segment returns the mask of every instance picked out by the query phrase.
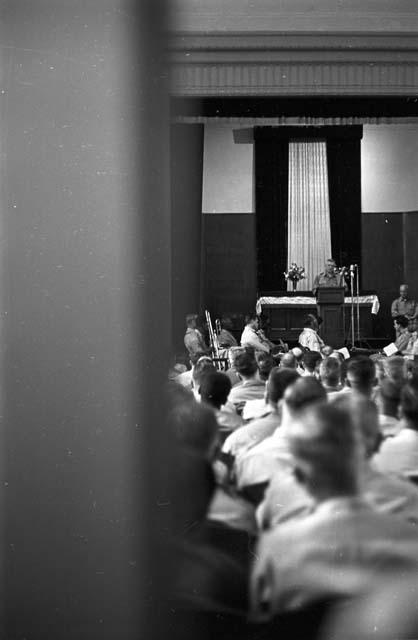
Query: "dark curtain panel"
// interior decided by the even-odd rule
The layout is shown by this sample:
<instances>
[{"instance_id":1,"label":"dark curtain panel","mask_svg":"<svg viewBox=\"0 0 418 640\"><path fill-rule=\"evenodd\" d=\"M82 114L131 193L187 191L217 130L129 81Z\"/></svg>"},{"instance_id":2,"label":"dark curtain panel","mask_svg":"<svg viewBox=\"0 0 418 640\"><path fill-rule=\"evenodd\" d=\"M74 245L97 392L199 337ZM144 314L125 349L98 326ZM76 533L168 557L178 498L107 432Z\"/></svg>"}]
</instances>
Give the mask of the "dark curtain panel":
<instances>
[{"instance_id":1,"label":"dark curtain panel","mask_svg":"<svg viewBox=\"0 0 418 640\"><path fill-rule=\"evenodd\" d=\"M170 168L171 178L172 254L171 258L172 298L172 343L176 351L184 351L183 339L185 328L185 317L187 313L199 312L201 271L201 243L203 148L204 124L176 124L171 126L171 155Z\"/></svg>"},{"instance_id":2,"label":"dark curtain panel","mask_svg":"<svg viewBox=\"0 0 418 640\"><path fill-rule=\"evenodd\" d=\"M333 136L327 138L327 153L330 211L331 239L333 256L339 266L361 263L361 167L360 148L362 133L362 126L355 126L351 127L340 127Z\"/></svg>"},{"instance_id":3,"label":"dark curtain panel","mask_svg":"<svg viewBox=\"0 0 418 640\"><path fill-rule=\"evenodd\" d=\"M258 292L285 289L285 280L283 274L287 267L288 199L288 140L275 135L277 130L270 127L256 128L254 132L255 148L255 190L256 212L257 266L257 284Z\"/></svg>"}]
</instances>

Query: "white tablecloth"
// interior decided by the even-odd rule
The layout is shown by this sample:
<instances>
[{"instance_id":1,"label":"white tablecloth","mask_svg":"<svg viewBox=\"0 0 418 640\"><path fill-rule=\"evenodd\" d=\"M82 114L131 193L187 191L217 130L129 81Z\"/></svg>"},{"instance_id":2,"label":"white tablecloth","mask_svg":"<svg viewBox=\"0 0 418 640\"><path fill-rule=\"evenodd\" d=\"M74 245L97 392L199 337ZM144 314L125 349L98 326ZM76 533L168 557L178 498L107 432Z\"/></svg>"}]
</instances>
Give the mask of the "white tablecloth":
<instances>
[{"instance_id":1,"label":"white tablecloth","mask_svg":"<svg viewBox=\"0 0 418 640\"><path fill-rule=\"evenodd\" d=\"M293 305L300 304L313 306L317 306L316 298L307 296L293 296L271 297L265 296L267 297L262 297L257 300L256 307L257 314L261 313L263 305ZM359 304L371 304L371 313L375 316L378 312L380 307L379 298L375 295L368 295L364 296L359 296L358 299ZM352 301L352 297L348 296L344 298L345 304L351 305ZM357 305L357 298L354 296L354 304Z\"/></svg>"}]
</instances>

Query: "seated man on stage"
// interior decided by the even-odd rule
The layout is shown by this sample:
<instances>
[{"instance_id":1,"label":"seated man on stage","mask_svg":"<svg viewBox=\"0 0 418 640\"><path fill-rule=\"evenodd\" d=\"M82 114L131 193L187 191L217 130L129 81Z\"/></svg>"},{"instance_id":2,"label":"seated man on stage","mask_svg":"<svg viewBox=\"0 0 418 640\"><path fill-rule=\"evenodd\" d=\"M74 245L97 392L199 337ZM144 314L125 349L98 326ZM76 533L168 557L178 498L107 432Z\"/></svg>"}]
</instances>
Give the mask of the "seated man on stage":
<instances>
[{"instance_id":1,"label":"seated man on stage","mask_svg":"<svg viewBox=\"0 0 418 640\"><path fill-rule=\"evenodd\" d=\"M336 263L334 259L330 258L326 262L324 271L320 273L315 277L312 290L314 295L316 297L318 288L327 287L343 287L347 290L347 286L345 282L344 277L342 273L337 272Z\"/></svg>"},{"instance_id":2,"label":"seated man on stage","mask_svg":"<svg viewBox=\"0 0 418 640\"><path fill-rule=\"evenodd\" d=\"M218 336L218 340L220 348L228 349L232 347L237 347L238 344L235 338L230 331L233 329L233 324L231 318L223 315L220 322L221 330Z\"/></svg>"},{"instance_id":3,"label":"seated man on stage","mask_svg":"<svg viewBox=\"0 0 418 640\"><path fill-rule=\"evenodd\" d=\"M409 322L409 330L414 331L416 327L416 321L418 314L418 305L416 301L408 297L408 285L402 284L399 290L400 296L392 302L391 311L392 318L395 318L399 316L405 316ZM395 336L398 337L398 332Z\"/></svg>"},{"instance_id":4,"label":"seated man on stage","mask_svg":"<svg viewBox=\"0 0 418 640\"><path fill-rule=\"evenodd\" d=\"M196 314L188 314L186 317L186 323L187 329L184 338L184 343L190 357L191 357L197 353L206 354L210 354L210 348L206 344L203 336L197 327L198 315Z\"/></svg>"},{"instance_id":5,"label":"seated man on stage","mask_svg":"<svg viewBox=\"0 0 418 640\"><path fill-rule=\"evenodd\" d=\"M253 347L256 353L260 352L273 353L287 351L287 346L282 342L278 347L266 337L263 331L259 329L259 319L255 312L246 316L246 326L245 326L241 336L241 347L249 346Z\"/></svg>"},{"instance_id":6,"label":"seated man on stage","mask_svg":"<svg viewBox=\"0 0 418 640\"><path fill-rule=\"evenodd\" d=\"M320 337L317 332L319 326L317 320L313 314L308 314L303 324L303 330L298 338L298 342L300 346L311 351L321 352L321 350L325 345L324 341Z\"/></svg>"}]
</instances>

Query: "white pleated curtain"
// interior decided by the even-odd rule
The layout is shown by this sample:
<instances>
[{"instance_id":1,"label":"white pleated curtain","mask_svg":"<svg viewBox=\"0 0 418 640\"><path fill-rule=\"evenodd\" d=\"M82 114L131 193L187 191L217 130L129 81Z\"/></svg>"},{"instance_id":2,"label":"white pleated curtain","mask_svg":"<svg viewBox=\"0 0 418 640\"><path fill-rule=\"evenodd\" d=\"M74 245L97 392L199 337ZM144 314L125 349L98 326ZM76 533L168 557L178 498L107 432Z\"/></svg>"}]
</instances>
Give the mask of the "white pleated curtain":
<instances>
[{"instance_id":1,"label":"white pleated curtain","mask_svg":"<svg viewBox=\"0 0 418 640\"><path fill-rule=\"evenodd\" d=\"M325 262L331 255L331 241L326 141L289 141L289 178L288 201L288 266L294 262L299 266L305 267L306 278L298 283L298 290L307 290L311 289L316 274L323 270ZM292 283L288 281L288 290L292 290Z\"/></svg>"}]
</instances>

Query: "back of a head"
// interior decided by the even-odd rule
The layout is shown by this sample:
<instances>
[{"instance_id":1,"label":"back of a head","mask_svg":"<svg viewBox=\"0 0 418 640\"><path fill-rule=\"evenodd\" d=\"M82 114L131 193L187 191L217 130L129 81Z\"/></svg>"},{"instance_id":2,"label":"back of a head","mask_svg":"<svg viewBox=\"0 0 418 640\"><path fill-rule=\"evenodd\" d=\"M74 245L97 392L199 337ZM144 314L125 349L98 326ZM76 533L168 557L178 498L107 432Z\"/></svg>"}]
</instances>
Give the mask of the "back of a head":
<instances>
[{"instance_id":1,"label":"back of a head","mask_svg":"<svg viewBox=\"0 0 418 640\"><path fill-rule=\"evenodd\" d=\"M339 406L335 403L324 403L319 403L300 413L290 426L288 434L290 447L295 460L296 476L304 482L308 491L314 496L330 497L355 495L358 491L361 450L358 433L354 426L350 413L347 409Z\"/></svg>"},{"instance_id":2,"label":"back of a head","mask_svg":"<svg viewBox=\"0 0 418 640\"><path fill-rule=\"evenodd\" d=\"M378 390L378 398L381 414L397 417L399 405L401 395L402 385L390 378L383 378L380 382Z\"/></svg>"},{"instance_id":3,"label":"back of a head","mask_svg":"<svg viewBox=\"0 0 418 640\"><path fill-rule=\"evenodd\" d=\"M291 386L287 388L284 394L285 403L289 411L293 414L306 409L316 403L326 400L327 396L326 392L322 384L314 377L301 377L294 382Z\"/></svg>"},{"instance_id":4,"label":"back of a head","mask_svg":"<svg viewBox=\"0 0 418 640\"><path fill-rule=\"evenodd\" d=\"M365 395L369 395L371 393L376 377L376 372L374 362L367 356L355 356L348 361L347 370L347 378L351 387L357 391Z\"/></svg>"},{"instance_id":5,"label":"back of a head","mask_svg":"<svg viewBox=\"0 0 418 640\"><path fill-rule=\"evenodd\" d=\"M282 369L278 367L274 367L271 371L267 384L267 397L270 402L277 403L281 400L287 388L299 379L300 377L296 370L286 368Z\"/></svg>"},{"instance_id":6,"label":"back of a head","mask_svg":"<svg viewBox=\"0 0 418 640\"><path fill-rule=\"evenodd\" d=\"M336 386L340 383L341 373L341 366L339 361L335 358L331 357L327 357L321 361L320 366L320 378L323 383L327 385L332 387Z\"/></svg>"},{"instance_id":7,"label":"back of a head","mask_svg":"<svg viewBox=\"0 0 418 640\"><path fill-rule=\"evenodd\" d=\"M314 372L318 364L322 359L321 354L317 351L306 351L303 355L303 363L306 370L310 372Z\"/></svg>"},{"instance_id":8,"label":"back of a head","mask_svg":"<svg viewBox=\"0 0 418 640\"><path fill-rule=\"evenodd\" d=\"M168 415L168 426L171 434L174 438L174 441L183 446L202 455L207 458L211 458L214 452L218 437L218 426L214 412L211 408L195 401L182 403L173 408Z\"/></svg>"},{"instance_id":9,"label":"back of a head","mask_svg":"<svg viewBox=\"0 0 418 640\"><path fill-rule=\"evenodd\" d=\"M234 360L234 367L237 372L243 377L248 378L254 376L257 371L257 363L254 356L246 351L242 352L243 353L238 353Z\"/></svg>"},{"instance_id":10,"label":"back of a head","mask_svg":"<svg viewBox=\"0 0 418 640\"><path fill-rule=\"evenodd\" d=\"M408 427L418 431L418 386L416 383L412 384L410 382L404 386L401 392L400 406L402 415L407 422Z\"/></svg>"},{"instance_id":11,"label":"back of a head","mask_svg":"<svg viewBox=\"0 0 418 640\"><path fill-rule=\"evenodd\" d=\"M226 403L231 387L231 381L227 375L218 371L210 371L204 374L200 383L200 394L202 401L203 401L217 408L219 408Z\"/></svg>"},{"instance_id":12,"label":"back of a head","mask_svg":"<svg viewBox=\"0 0 418 640\"><path fill-rule=\"evenodd\" d=\"M332 403L332 405L350 414L353 422L354 428L357 430L363 445L363 450L366 457L371 457L376 451L380 444L381 439L380 434L377 408L375 403L371 400L364 396L359 394L340 394Z\"/></svg>"},{"instance_id":13,"label":"back of a head","mask_svg":"<svg viewBox=\"0 0 418 640\"><path fill-rule=\"evenodd\" d=\"M393 381L402 385L406 382L407 374L405 363L403 356L398 355L394 355L388 358L384 358L382 361L382 365L385 376Z\"/></svg>"},{"instance_id":14,"label":"back of a head","mask_svg":"<svg viewBox=\"0 0 418 640\"><path fill-rule=\"evenodd\" d=\"M261 353L256 356L257 367L258 365L259 376L261 380L265 381L268 379L269 375L275 364L274 358L270 354L266 353Z\"/></svg>"},{"instance_id":15,"label":"back of a head","mask_svg":"<svg viewBox=\"0 0 418 640\"><path fill-rule=\"evenodd\" d=\"M283 368L296 369L297 365L297 360L294 354L290 351L291 352L284 353L281 358L280 363L280 367Z\"/></svg>"},{"instance_id":16,"label":"back of a head","mask_svg":"<svg viewBox=\"0 0 418 640\"><path fill-rule=\"evenodd\" d=\"M194 366L192 375L193 383L196 388L199 388L202 379L204 375L210 372L216 371L212 361L208 358L204 357L199 360Z\"/></svg>"}]
</instances>

